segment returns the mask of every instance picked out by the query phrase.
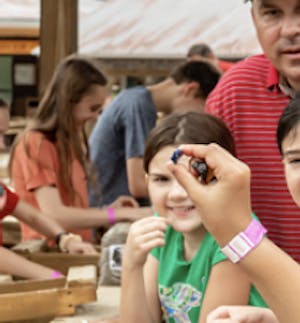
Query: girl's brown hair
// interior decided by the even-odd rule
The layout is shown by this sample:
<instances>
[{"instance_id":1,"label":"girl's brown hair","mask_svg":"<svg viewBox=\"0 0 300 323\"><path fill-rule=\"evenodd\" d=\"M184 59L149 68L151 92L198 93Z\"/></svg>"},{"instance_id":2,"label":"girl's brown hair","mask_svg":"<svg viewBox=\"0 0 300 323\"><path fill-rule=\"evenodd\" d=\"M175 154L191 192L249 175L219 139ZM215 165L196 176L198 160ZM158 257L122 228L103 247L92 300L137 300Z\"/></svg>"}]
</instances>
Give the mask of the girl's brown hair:
<instances>
[{"instance_id":1,"label":"girl's brown hair","mask_svg":"<svg viewBox=\"0 0 300 323\"><path fill-rule=\"evenodd\" d=\"M47 139L55 144L58 152L58 156L60 164L60 178L62 183L65 187L72 201L74 201L76 193L73 188L71 180L71 171L70 167L73 157L77 159L85 170L87 176L89 176L90 162L87 135L84 129L79 133L76 127L73 114L73 108L91 88L91 86L96 85L105 86L107 83L107 79L101 71L94 60L74 55L72 55L63 60L57 67L51 80L38 106L36 113L20 138L14 143L11 154L10 167L10 172L15 147L21 138L24 139L26 152L29 157L29 148L26 144L26 134L30 131L37 131L42 132Z\"/></svg>"},{"instance_id":2,"label":"girl's brown hair","mask_svg":"<svg viewBox=\"0 0 300 323\"><path fill-rule=\"evenodd\" d=\"M151 131L146 144L144 156L144 170L148 174L150 162L159 151L166 146L177 146L181 144L202 144L217 143L233 155L235 155L235 151L234 140L229 130L221 120L209 114L197 112L188 112L184 113L175 113L161 120L157 126Z\"/></svg>"}]
</instances>

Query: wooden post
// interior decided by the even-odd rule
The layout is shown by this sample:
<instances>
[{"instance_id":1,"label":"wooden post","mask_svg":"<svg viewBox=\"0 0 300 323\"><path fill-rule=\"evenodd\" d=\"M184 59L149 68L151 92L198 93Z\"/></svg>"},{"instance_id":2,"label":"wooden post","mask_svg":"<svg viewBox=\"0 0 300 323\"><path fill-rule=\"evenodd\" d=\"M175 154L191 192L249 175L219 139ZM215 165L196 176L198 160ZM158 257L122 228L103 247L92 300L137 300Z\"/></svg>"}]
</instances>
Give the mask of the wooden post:
<instances>
[{"instance_id":1,"label":"wooden post","mask_svg":"<svg viewBox=\"0 0 300 323\"><path fill-rule=\"evenodd\" d=\"M70 54L77 52L78 34L78 0L41 0L41 12L40 35L40 64L39 95L41 96L44 92L47 85L50 80L54 70L60 60Z\"/></svg>"}]
</instances>

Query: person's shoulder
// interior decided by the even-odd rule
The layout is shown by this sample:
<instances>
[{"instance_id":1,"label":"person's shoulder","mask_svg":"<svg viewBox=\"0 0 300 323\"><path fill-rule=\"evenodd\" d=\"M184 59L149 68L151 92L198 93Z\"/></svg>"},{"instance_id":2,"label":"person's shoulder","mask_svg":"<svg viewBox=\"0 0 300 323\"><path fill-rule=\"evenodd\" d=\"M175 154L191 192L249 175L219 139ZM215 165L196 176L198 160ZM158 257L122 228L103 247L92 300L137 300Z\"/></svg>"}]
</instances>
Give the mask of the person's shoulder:
<instances>
[{"instance_id":1,"label":"person's shoulder","mask_svg":"<svg viewBox=\"0 0 300 323\"><path fill-rule=\"evenodd\" d=\"M271 64L269 60L263 55L257 55L246 58L243 60L238 62L233 66L224 74L211 94L210 97L212 97L220 91L243 91L243 89L248 92L249 88L249 84L255 85L257 87L263 87L266 82L270 68Z\"/></svg>"},{"instance_id":2,"label":"person's shoulder","mask_svg":"<svg viewBox=\"0 0 300 323\"><path fill-rule=\"evenodd\" d=\"M130 98L133 96L138 96L143 95L148 92L147 88L144 86L133 86L135 87L126 88L121 91L115 98L116 99ZM112 103L114 101L113 99Z\"/></svg>"},{"instance_id":3,"label":"person's shoulder","mask_svg":"<svg viewBox=\"0 0 300 323\"><path fill-rule=\"evenodd\" d=\"M129 88L124 90L123 95L124 98L129 101L134 103L145 100L145 96L146 98L149 96L149 92L147 88L144 86L134 86L136 87Z\"/></svg>"},{"instance_id":4,"label":"person's shoulder","mask_svg":"<svg viewBox=\"0 0 300 323\"><path fill-rule=\"evenodd\" d=\"M40 131L34 130L29 130L31 131L26 131L23 136L23 141L27 143L26 144L37 146L44 145L49 145L53 146L55 144L49 140L45 135L45 134Z\"/></svg>"},{"instance_id":5,"label":"person's shoulder","mask_svg":"<svg viewBox=\"0 0 300 323\"><path fill-rule=\"evenodd\" d=\"M255 75L263 77L267 74L271 65L271 64L267 57L263 54L259 55L257 55L248 57L234 64L223 76L221 80L223 79L227 80L231 78L244 79L242 78L247 77L250 75L255 76Z\"/></svg>"},{"instance_id":6,"label":"person's shoulder","mask_svg":"<svg viewBox=\"0 0 300 323\"><path fill-rule=\"evenodd\" d=\"M145 102L145 96L149 96L149 92L146 87L142 86L134 86L136 87L127 88L122 90L111 102L104 110L102 114L102 116L109 116L114 115L115 117L116 111L122 112L120 110L126 109L127 111L129 106L134 106L139 105L142 103L140 102Z\"/></svg>"},{"instance_id":7,"label":"person's shoulder","mask_svg":"<svg viewBox=\"0 0 300 323\"><path fill-rule=\"evenodd\" d=\"M41 155L50 153L56 151L56 147L54 142L50 141L41 131L33 130L29 130L31 131L26 131L23 135L20 142L22 143L22 148L26 150L31 154L29 155Z\"/></svg>"}]
</instances>

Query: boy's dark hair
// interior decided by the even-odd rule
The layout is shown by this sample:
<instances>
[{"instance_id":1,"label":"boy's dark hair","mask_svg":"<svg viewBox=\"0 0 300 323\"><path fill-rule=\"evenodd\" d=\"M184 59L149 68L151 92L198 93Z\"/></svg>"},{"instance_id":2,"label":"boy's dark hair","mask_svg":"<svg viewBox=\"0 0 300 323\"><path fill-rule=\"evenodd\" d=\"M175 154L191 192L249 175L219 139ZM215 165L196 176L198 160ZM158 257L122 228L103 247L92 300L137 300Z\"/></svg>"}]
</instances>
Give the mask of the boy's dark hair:
<instances>
[{"instance_id":1,"label":"boy's dark hair","mask_svg":"<svg viewBox=\"0 0 300 323\"><path fill-rule=\"evenodd\" d=\"M199 85L199 90L196 97L201 97L206 99L209 94L214 88L218 82L221 76L220 71L212 64L208 61L203 59L204 60L193 61L189 61L182 64L177 67L170 73L169 77L173 79L176 84L181 84L187 82L187 83L192 82L197 82Z\"/></svg>"},{"instance_id":2,"label":"boy's dark hair","mask_svg":"<svg viewBox=\"0 0 300 323\"><path fill-rule=\"evenodd\" d=\"M175 147L181 144L202 144L217 143L233 155L235 155L235 151L234 140L231 133L222 120L221 120L216 117L206 113L193 112L180 113L174 113L162 119L158 124L151 132L146 143L144 155L144 169L147 174L149 170L149 165L154 156L163 148L167 146L173 146Z\"/></svg>"},{"instance_id":3,"label":"boy's dark hair","mask_svg":"<svg viewBox=\"0 0 300 323\"><path fill-rule=\"evenodd\" d=\"M276 135L277 139L277 145L280 152L282 155L282 143L285 138L293 131L294 136L296 136L297 132L297 127L300 123L300 92L297 92L296 96L289 103L282 113L278 123Z\"/></svg>"},{"instance_id":4,"label":"boy's dark hair","mask_svg":"<svg viewBox=\"0 0 300 323\"><path fill-rule=\"evenodd\" d=\"M191 46L188 51L187 56L189 58L195 55L199 55L199 56L208 58L214 55L213 51L212 50L208 45L204 43L199 43L201 44L196 44Z\"/></svg>"}]
</instances>

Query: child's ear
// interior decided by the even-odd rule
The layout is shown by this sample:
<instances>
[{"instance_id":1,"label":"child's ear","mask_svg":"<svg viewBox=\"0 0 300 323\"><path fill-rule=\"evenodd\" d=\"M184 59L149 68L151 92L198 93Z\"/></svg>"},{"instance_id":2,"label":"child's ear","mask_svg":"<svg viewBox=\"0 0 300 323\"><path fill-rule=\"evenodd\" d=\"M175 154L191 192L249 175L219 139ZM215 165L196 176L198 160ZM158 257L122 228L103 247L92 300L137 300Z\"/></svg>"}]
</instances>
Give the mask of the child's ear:
<instances>
[{"instance_id":1,"label":"child's ear","mask_svg":"<svg viewBox=\"0 0 300 323\"><path fill-rule=\"evenodd\" d=\"M200 86L199 83L195 82L189 82L185 84L184 89L184 94L187 96L197 97L198 95Z\"/></svg>"}]
</instances>

